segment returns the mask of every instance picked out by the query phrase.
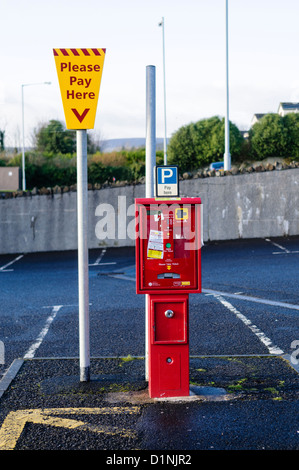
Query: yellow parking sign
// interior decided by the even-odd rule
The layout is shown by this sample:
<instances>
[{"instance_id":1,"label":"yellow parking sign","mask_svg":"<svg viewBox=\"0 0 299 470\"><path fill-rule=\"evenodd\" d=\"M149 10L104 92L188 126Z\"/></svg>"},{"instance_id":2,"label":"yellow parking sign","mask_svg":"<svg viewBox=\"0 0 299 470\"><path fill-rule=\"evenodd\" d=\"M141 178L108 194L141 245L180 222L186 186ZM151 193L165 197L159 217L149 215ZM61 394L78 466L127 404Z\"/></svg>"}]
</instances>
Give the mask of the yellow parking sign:
<instances>
[{"instance_id":1,"label":"yellow parking sign","mask_svg":"<svg viewBox=\"0 0 299 470\"><path fill-rule=\"evenodd\" d=\"M99 93L102 74L106 50L97 48L79 49L59 49L55 48L53 50L63 105L67 129L93 129L94 125Z\"/></svg>"}]
</instances>

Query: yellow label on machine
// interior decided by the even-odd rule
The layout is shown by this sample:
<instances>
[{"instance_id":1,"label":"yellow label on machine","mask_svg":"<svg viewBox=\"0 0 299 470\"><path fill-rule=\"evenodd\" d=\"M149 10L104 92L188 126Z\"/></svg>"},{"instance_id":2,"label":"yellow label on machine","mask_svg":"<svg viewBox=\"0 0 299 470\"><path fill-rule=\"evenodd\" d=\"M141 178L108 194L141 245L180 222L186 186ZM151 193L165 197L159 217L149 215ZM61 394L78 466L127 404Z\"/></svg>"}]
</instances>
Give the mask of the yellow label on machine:
<instances>
[{"instance_id":1,"label":"yellow label on machine","mask_svg":"<svg viewBox=\"0 0 299 470\"><path fill-rule=\"evenodd\" d=\"M176 208L175 211L175 219L178 220L187 220L189 216L188 213L188 208Z\"/></svg>"},{"instance_id":2,"label":"yellow label on machine","mask_svg":"<svg viewBox=\"0 0 299 470\"><path fill-rule=\"evenodd\" d=\"M154 250L149 249L148 252L148 258L162 259L163 257L163 253L162 251Z\"/></svg>"}]
</instances>

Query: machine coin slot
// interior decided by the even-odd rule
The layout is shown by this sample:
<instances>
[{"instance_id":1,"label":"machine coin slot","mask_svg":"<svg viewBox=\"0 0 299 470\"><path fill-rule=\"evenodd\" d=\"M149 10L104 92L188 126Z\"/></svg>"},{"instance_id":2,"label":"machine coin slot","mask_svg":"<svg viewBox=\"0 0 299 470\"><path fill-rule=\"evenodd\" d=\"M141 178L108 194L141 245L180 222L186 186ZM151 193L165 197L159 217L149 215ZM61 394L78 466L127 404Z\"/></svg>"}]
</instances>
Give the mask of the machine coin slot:
<instances>
[{"instance_id":1,"label":"machine coin slot","mask_svg":"<svg viewBox=\"0 0 299 470\"><path fill-rule=\"evenodd\" d=\"M176 273L172 273L166 272L168 273L162 273L157 275L157 278L160 279L180 279L180 274Z\"/></svg>"}]
</instances>

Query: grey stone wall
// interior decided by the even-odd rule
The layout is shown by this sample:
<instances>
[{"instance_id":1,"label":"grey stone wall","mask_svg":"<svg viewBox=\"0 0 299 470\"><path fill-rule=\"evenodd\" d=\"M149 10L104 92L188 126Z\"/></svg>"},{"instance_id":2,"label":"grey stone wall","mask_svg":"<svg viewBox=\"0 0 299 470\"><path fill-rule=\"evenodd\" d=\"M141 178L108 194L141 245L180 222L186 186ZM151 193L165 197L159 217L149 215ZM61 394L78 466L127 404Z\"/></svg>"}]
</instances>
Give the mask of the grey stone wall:
<instances>
[{"instance_id":1,"label":"grey stone wall","mask_svg":"<svg viewBox=\"0 0 299 470\"><path fill-rule=\"evenodd\" d=\"M180 196L201 197L203 205L203 241L226 240L240 238L257 238L299 235L299 168L280 171L267 171L233 175L186 179L180 182ZM48 251L73 250L77 248L77 191L68 191L43 195L30 193L22 197L0 199L0 254ZM96 248L100 246L134 246L134 201L136 197L145 197L145 185L139 184L130 186L110 187L88 191L89 205L89 248Z\"/></svg>"}]
</instances>

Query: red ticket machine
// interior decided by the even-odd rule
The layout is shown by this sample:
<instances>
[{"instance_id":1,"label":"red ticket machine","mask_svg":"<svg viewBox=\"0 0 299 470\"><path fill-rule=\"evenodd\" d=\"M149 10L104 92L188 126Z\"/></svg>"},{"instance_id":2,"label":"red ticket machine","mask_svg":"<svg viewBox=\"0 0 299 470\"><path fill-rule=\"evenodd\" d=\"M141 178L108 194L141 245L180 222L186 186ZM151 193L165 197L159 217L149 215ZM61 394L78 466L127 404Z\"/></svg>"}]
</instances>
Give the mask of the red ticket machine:
<instances>
[{"instance_id":1,"label":"red ticket machine","mask_svg":"<svg viewBox=\"0 0 299 470\"><path fill-rule=\"evenodd\" d=\"M146 198L136 200L136 293L141 294L148 294L148 309L149 393L151 397L160 397L183 396L189 395L189 340L188 293L201 293L201 219L200 215L201 202L200 198L182 198L170 199Z\"/></svg>"}]
</instances>

